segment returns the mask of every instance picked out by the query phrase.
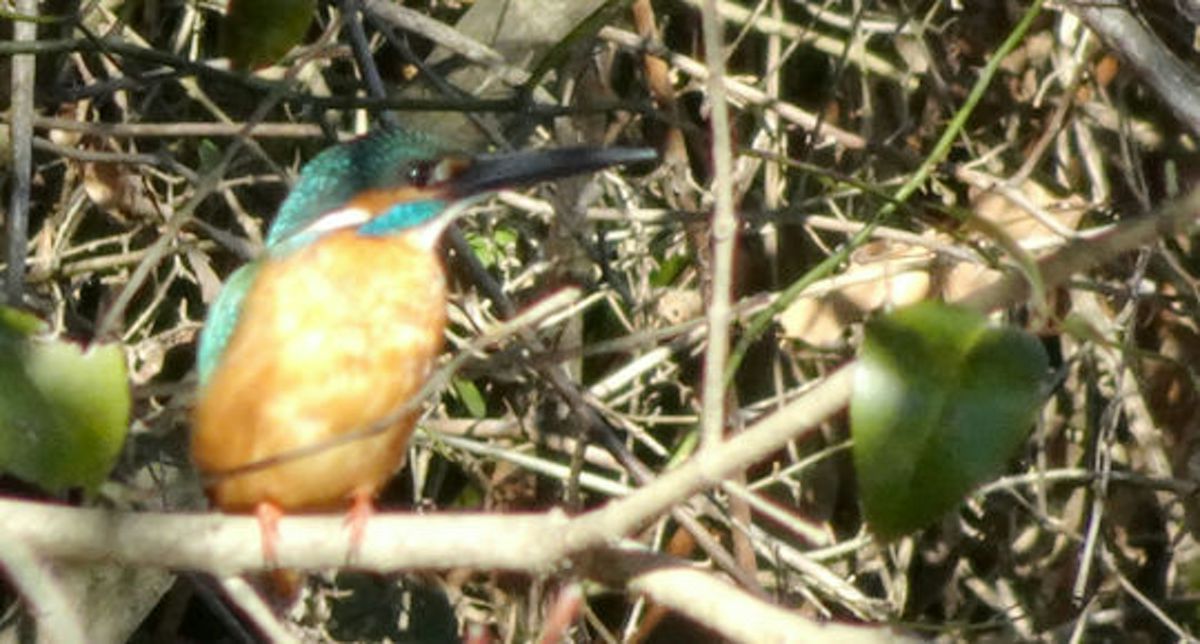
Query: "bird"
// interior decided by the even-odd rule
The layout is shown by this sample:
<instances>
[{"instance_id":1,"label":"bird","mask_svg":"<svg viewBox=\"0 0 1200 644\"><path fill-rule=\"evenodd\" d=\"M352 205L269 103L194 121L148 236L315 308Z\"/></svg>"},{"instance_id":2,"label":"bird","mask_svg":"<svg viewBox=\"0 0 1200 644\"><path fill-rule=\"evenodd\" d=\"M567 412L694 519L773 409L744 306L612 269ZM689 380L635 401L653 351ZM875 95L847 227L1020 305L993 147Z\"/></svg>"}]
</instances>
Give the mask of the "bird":
<instances>
[{"instance_id":1,"label":"bird","mask_svg":"<svg viewBox=\"0 0 1200 644\"><path fill-rule=\"evenodd\" d=\"M375 495L403 464L408 442L422 409L418 398L443 348L447 286L438 242L449 223L476 201L494 192L657 158L649 148L570 147L480 154L465 153L427 134L391 127L325 149L304 166L270 226L261 256L233 272L212 305L200 334L197 351L198 390L189 449L213 504L223 512L255 514L260 524L264 562L274 566L279 519L286 513L326 512L348 507L352 547L361 542Z\"/></svg>"}]
</instances>

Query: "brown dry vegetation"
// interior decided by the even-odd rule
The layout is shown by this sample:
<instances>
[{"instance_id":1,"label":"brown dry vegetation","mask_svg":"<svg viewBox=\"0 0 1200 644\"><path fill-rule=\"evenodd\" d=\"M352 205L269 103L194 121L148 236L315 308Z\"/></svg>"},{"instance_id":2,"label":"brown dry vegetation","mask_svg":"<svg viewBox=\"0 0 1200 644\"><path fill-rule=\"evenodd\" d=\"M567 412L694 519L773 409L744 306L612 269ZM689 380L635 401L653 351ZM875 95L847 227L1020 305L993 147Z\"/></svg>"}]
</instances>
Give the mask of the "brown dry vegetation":
<instances>
[{"instance_id":1,"label":"brown dry vegetation","mask_svg":"<svg viewBox=\"0 0 1200 644\"><path fill-rule=\"evenodd\" d=\"M302 46L257 76L215 70L222 10L213 3L44 3L36 43L0 42L6 92L16 50L37 53L32 101L6 100L1 132L19 148L18 128L33 128L32 181L25 187L5 155L8 191L30 190L26 273L7 292L72 337L124 343L136 401L130 437L120 464L97 501L63 508L13 480L0 480L0 565L6 570L0 638L86 632L95 640L396 639L443 641L465 634L517 642L568 630L571 641L795 640L831 637L889 641L901 634L957 640L1174 640L1199 631L1196 482L1200 445L1198 256L1191 240L1200 130L1192 23L1176 1L1141 2L1136 16L1117 6L1058 4L1044 8L998 58L1031 3L766 0L718 3L725 40L723 82L710 82L700 0L616 3L581 23L602 2L427 1L409 6L446 29L399 21L388 2L318 2ZM208 514L186 451L196 334L222 279L260 248L264 229L301 163L335 140L388 120L440 133L472 149L580 144L654 146L663 162L497 197L460 222L445 247L454 289L448 353L409 463L386 492L354 572L332 572L346 557L340 516L283 524L282 561L323 570L289 610L268 607L235 575L262 566L252 520ZM848 373L867 311L933 297L968 302L1041 337L1052 358L1056 384L1026 445L1005 474L936 525L887 545L874 541L862 523L844 418ZM1025 295L1012 241L1038 260L1048 291L1044 309ZM705 394L707 372L738 364L732 387ZM711 346L727 324L732 356ZM729 111L713 109L723 90Z\"/></svg>"}]
</instances>

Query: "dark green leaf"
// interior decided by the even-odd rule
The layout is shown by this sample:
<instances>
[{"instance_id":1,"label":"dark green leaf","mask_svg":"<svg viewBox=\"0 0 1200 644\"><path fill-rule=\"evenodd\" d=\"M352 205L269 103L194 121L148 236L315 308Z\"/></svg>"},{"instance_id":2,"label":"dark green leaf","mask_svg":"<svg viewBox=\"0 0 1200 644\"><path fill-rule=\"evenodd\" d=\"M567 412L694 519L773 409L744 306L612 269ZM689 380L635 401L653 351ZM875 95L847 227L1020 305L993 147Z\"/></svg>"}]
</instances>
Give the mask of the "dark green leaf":
<instances>
[{"instance_id":1,"label":"dark green leaf","mask_svg":"<svg viewBox=\"0 0 1200 644\"><path fill-rule=\"evenodd\" d=\"M210 139L201 139L197 145L197 153L199 160L199 165L196 172L205 173L213 171L220 163L223 154L221 149Z\"/></svg>"},{"instance_id":2,"label":"dark green leaf","mask_svg":"<svg viewBox=\"0 0 1200 644\"><path fill-rule=\"evenodd\" d=\"M311 23L315 7L315 0L232 0L227 15L221 26L221 48L224 54L230 58L235 68L241 69L261 67L275 62L303 40Z\"/></svg>"},{"instance_id":3,"label":"dark green leaf","mask_svg":"<svg viewBox=\"0 0 1200 644\"><path fill-rule=\"evenodd\" d=\"M471 417L478 419L485 418L487 411L487 406L482 394L472 381L456 378L451 382L455 392L460 400L466 408Z\"/></svg>"},{"instance_id":4,"label":"dark green leaf","mask_svg":"<svg viewBox=\"0 0 1200 644\"><path fill-rule=\"evenodd\" d=\"M1047 356L1036 338L1015 329L989 327L985 319L973 311L927 301L875 319L868 324L855 379L850 408L855 464L867 521L876 534L885 540L919 529L955 507L972 488L998 474L1024 440L1041 401L1041 383L1047 371Z\"/></svg>"}]
</instances>

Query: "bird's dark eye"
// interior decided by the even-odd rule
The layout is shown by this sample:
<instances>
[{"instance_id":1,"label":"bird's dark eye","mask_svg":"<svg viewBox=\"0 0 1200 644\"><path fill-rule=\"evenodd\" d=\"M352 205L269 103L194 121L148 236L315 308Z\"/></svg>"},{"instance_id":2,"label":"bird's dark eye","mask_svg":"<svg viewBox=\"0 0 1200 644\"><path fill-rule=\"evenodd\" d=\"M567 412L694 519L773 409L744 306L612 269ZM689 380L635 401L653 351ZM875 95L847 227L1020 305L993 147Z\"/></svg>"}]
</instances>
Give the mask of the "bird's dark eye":
<instances>
[{"instance_id":1,"label":"bird's dark eye","mask_svg":"<svg viewBox=\"0 0 1200 644\"><path fill-rule=\"evenodd\" d=\"M436 164L430 161L416 161L409 165L406 170L407 175L406 177L409 184L416 187L425 187L431 182Z\"/></svg>"}]
</instances>

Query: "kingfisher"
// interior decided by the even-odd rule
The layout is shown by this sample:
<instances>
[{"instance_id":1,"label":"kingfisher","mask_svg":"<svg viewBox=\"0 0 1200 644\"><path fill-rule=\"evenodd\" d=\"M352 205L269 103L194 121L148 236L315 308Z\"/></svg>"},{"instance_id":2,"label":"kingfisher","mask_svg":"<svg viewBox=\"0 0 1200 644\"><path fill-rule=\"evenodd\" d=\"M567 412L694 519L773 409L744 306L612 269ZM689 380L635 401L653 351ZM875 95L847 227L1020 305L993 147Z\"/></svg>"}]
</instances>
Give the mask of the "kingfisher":
<instances>
[{"instance_id":1,"label":"kingfisher","mask_svg":"<svg viewBox=\"0 0 1200 644\"><path fill-rule=\"evenodd\" d=\"M650 149L581 147L471 155L422 134L392 127L324 150L305 166L270 226L262 256L233 273L210 309L198 342L197 367L200 381L190 450L213 503L224 512L256 514L260 522L264 560L273 565L278 519L286 512L317 512L350 507L351 544L359 544L378 489L402 466L407 444L420 413L419 396L442 350L446 318L446 280L438 246L447 225L470 205L492 192L657 158Z\"/></svg>"}]
</instances>

